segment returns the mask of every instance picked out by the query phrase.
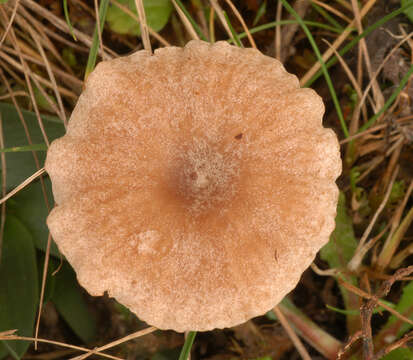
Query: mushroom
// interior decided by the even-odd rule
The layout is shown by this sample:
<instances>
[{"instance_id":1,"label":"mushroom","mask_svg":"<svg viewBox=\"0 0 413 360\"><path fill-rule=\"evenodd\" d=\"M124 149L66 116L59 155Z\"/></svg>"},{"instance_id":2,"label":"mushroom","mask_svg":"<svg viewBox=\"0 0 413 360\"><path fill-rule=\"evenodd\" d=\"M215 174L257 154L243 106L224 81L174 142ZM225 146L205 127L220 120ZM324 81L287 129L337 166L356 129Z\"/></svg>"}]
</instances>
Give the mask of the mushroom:
<instances>
[{"instance_id":1,"label":"mushroom","mask_svg":"<svg viewBox=\"0 0 413 360\"><path fill-rule=\"evenodd\" d=\"M335 181L341 170L338 141L333 131L322 127L323 101L312 89L300 89L297 77L286 72L281 63L253 49L241 49L223 42L212 44L192 40L184 48L168 47L156 50L153 55L143 50L128 56L100 63L89 77L71 117L66 135L52 143L47 155L46 169L51 178L56 206L48 217L48 226L60 250L75 269L79 282L91 295L101 295L106 292L133 311L139 318L158 328L180 331L196 330L200 331L234 326L268 311L296 286L303 271L310 265L319 249L327 242L334 227L338 191Z\"/></svg>"}]
</instances>

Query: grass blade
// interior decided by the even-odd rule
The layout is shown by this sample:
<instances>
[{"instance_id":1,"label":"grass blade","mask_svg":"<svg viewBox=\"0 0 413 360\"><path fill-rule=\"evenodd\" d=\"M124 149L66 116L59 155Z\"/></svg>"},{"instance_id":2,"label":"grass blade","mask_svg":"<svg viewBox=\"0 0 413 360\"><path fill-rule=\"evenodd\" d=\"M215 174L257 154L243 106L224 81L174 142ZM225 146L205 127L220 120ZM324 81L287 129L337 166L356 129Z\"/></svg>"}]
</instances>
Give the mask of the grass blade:
<instances>
[{"instance_id":1,"label":"grass blade","mask_svg":"<svg viewBox=\"0 0 413 360\"><path fill-rule=\"evenodd\" d=\"M189 21L196 32L200 38L201 39L205 41L207 41L209 40L205 37L200 28L196 22L184 6L180 0L175 0L178 5Z\"/></svg>"},{"instance_id":2,"label":"grass blade","mask_svg":"<svg viewBox=\"0 0 413 360\"><path fill-rule=\"evenodd\" d=\"M334 87L326 66L323 60L320 52L318 48L312 35L307 26L302 19L286 0L281 0L284 6L296 19L302 28L306 35L321 65L321 69L323 73L325 78L332 97L341 126L343 132L345 137L349 137L349 132L346 124L344 118Z\"/></svg>"},{"instance_id":3,"label":"grass blade","mask_svg":"<svg viewBox=\"0 0 413 360\"><path fill-rule=\"evenodd\" d=\"M193 344L196 334L196 332L194 331L189 331L183 347L180 354L179 359L180 360L187 360Z\"/></svg>"},{"instance_id":4,"label":"grass blade","mask_svg":"<svg viewBox=\"0 0 413 360\"><path fill-rule=\"evenodd\" d=\"M71 23L68 9L67 0L63 0L63 6L65 19L68 25L69 29L70 32L74 40L77 41L77 38L75 34L74 33L73 28Z\"/></svg>"},{"instance_id":5,"label":"grass blade","mask_svg":"<svg viewBox=\"0 0 413 360\"><path fill-rule=\"evenodd\" d=\"M0 149L0 153L12 152L16 152L41 151L47 151L47 145L43 143L41 144L35 144L24 146L19 146L7 148Z\"/></svg>"},{"instance_id":6,"label":"grass blade","mask_svg":"<svg viewBox=\"0 0 413 360\"><path fill-rule=\"evenodd\" d=\"M385 16L379 20L375 23L365 29L363 33L357 36L339 51L339 54L342 56L352 49L361 39L366 37L372 32L386 23L397 16L403 13L404 11L413 6L413 1L411 3L396 10ZM306 82L304 86L307 87L311 86L323 73L321 68L309 81ZM336 56L333 56L325 65L327 69L336 64L338 60Z\"/></svg>"},{"instance_id":7,"label":"grass blade","mask_svg":"<svg viewBox=\"0 0 413 360\"><path fill-rule=\"evenodd\" d=\"M412 64L408 71L405 75L400 82L399 86L398 86L389 98L381 109L373 116L362 126L360 127L359 132L365 131L367 129L372 125L373 125L378 118L389 108L403 89L406 85L410 78L410 77L413 73L413 66Z\"/></svg>"},{"instance_id":8,"label":"grass blade","mask_svg":"<svg viewBox=\"0 0 413 360\"><path fill-rule=\"evenodd\" d=\"M95 66L99 47L99 38L98 31L101 33L103 29L109 2L109 0L101 0L99 8L99 13L100 29L98 29L97 22L94 33L92 45L89 54L88 62L87 63L85 73L85 81L89 75L93 70Z\"/></svg>"}]
</instances>

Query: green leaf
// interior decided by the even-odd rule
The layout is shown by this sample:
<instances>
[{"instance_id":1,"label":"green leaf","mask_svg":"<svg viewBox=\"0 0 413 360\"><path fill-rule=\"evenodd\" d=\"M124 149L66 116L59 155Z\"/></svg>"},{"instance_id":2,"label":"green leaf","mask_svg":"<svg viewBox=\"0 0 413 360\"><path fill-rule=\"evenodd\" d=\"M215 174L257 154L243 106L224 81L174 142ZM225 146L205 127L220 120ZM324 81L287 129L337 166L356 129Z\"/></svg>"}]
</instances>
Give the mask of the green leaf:
<instances>
[{"instance_id":1,"label":"green leaf","mask_svg":"<svg viewBox=\"0 0 413 360\"><path fill-rule=\"evenodd\" d=\"M388 354L385 356L380 359L382 360L412 360L413 358L413 352L407 348L399 348L392 351Z\"/></svg>"},{"instance_id":2,"label":"green leaf","mask_svg":"<svg viewBox=\"0 0 413 360\"><path fill-rule=\"evenodd\" d=\"M344 193L340 192L338 204L337 208L336 227L330 238L330 241L321 249L320 254L321 258L328 263L331 268L340 268L345 267L352 257L357 246L357 242L354 233L352 221L347 212Z\"/></svg>"},{"instance_id":3,"label":"green leaf","mask_svg":"<svg viewBox=\"0 0 413 360\"><path fill-rule=\"evenodd\" d=\"M34 238L35 246L45 252L49 233L46 223L46 220L49 212L46 206L41 185L39 179L25 188L21 190L12 198L7 202L7 211L19 218L22 223L28 228ZM53 207L53 198L51 188L51 183L49 178L45 178L44 182L49 205ZM56 244L52 241L51 254L55 256L60 256Z\"/></svg>"},{"instance_id":4,"label":"green leaf","mask_svg":"<svg viewBox=\"0 0 413 360\"><path fill-rule=\"evenodd\" d=\"M45 222L48 212L39 181L36 181L22 190L7 202L8 210L19 219L28 229L31 233L35 241L36 247L45 250L48 236L48 230ZM0 111L3 121L3 129L6 148L13 148L17 147L28 148L28 143L27 138L17 112L13 105L5 103L0 103ZM30 152L6 152L7 172L7 186L9 190L13 189L37 170L35 164L33 156ZM39 126L38 121L35 114L29 111L21 110L33 143L37 144L44 142ZM63 136L65 131L62 123L57 117L47 116L42 116L44 127L50 141L58 137ZM50 181L45 179L46 190L48 199L50 206L53 206L53 199L51 189ZM46 152L36 152L41 166L43 166ZM52 255L59 255L56 245L52 244Z\"/></svg>"},{"instance_id":5,"label":"green leaf","mask_svg":"<svg viewBox=\"0 0 413 360\"><path fill-rule=\"evenodd\" d=\"M412 23L413 21L413 7L406 8L403 12L409 19ZM413 4L413 0L401 0L401 6L404 7L408 5Z\"/></svg>"},{"instance_id":6,"label":"green leaf","mask_svg":"<svg viewBox=\"0 0 413 360\"><path fill-rule=\"evenodd\" d=\"M111 4L108 9L106 19L111 30L119 34L136 36L140 35L140 28L138 22L114 4ZM160 31L167 23L173 8L170 0L144 0L143 2L148 26L152 28L155 31ZM131 11L137 15L137 12L134 0L117 0L123 5L127 6Z\"/></svg>"},{"instance_id":7,"label":"green leaf","mask_svg":"<svg viewBox=\"0 0 413 360\"><path fill-rule=\"evenodd\" d=\"M55 277L54 291L51 297L52 301L63 318L76 334L83 342L88 343L94 340L96 336L96 323L94 318L89 311L78 283L76 279L76 275L68 263L66 261Z\"/></svg>"},{"instance_id":8,"label":"green leaf","mask_svg":"<svg viewBox=\"0 0 413 360\"><path fill-rule=\"evenodd\" d=\"M7 170L7 188L12 189L37 171L33 156L30 152L11 152L6 154ZM0 103L0 111L3 121L3 130L5 142L5 148L19 147L28 145L28 141L24 129L17 112L13 105L5 103ZM42 116L44 127L50 141L58 137L63 136L65 132L63 124L57 117L47 116ZM23 116L26 122L33 144L43 143L44 140L35 114L28 111L22 110ZM46 154L43 152L38 152L37 155L40 162L40 166L43 166Z\"/></svg>"},{"instance_id":9,"label":"green leaf","mask_svg":"<svg viewBox=\"0 0 413 360\"><path fill-rule=\"evenodd\" d=\"M38 278L35 251L32 238L29 232L21 222L15 217L8 215L6 219L0 268L0 331L18 329L17 334L21 336L32 336L38 300ZM17 341L8 341L7 344L18 356L22 356L29 346L29 342ZM0 342L0 358L9 353L4 345Z\"/></svg>"}]
</instances>

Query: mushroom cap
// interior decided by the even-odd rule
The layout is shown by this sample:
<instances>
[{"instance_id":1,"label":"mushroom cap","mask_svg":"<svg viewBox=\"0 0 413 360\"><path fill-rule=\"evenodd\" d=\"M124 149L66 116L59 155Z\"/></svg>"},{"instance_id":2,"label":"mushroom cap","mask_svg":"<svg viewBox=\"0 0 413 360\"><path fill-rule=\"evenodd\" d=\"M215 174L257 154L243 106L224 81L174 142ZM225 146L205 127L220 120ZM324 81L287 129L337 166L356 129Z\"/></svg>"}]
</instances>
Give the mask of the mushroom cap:
<instances>
[{"instance_id":1,"label":"mushroom cap","mask_svg":"<svg viewBox=\"0 0 413 360\"><path fill-rule=\"evenodd\" d=\"M184 48L168 47L156 50L154 56L145 50L114 60L101 62L90 76L70 119L66 135L52 143L47 155L46 169L51 178L56 205L47 220L53 238L76 272L80 283L91 295L101 295L106 291L149 324L159 328L180 331L196 330L200 331L234 326L268 311L296 286L303 271L310 265L319 249L327 242L334 227L338 191L335 181L341 171L338 141L333 131L322 127L323 101L312 89L300 89L297 77L286 72L281 63L253 49L241 49L220 41L212 45L201 41L191 41Z\"/></svg>"}]
</instances>

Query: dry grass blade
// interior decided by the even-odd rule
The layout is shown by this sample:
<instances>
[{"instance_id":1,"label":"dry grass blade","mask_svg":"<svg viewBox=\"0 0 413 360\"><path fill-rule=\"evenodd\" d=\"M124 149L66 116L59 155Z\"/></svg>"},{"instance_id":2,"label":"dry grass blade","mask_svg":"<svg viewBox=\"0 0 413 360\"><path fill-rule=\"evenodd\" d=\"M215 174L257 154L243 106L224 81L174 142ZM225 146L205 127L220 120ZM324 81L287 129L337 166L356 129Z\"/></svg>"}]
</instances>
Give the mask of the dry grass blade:
<instances>
[{"instance_id":1,"label":"dry grass blade","mask_svg":"<svg viewBox=\"0 0 413 360\"><path fill-rule=\"evenodd\" d=\"M303 344L293 329L290 325L286 318L278 306L277 306L273 308L274 312L284 329L287 333L303 360L311 360L311 358Z\"/></svg>"},{"instance_id":2,"label":"dry grass blade","mask_svg":"<svg viewBox=\"0 0 413 360\"><path fill-rule=\"evenodd\" d=\"M376 79L373 75L371 67L371 62L366 43L366 39L362 38L359 43L360 49L363 54L364 58L365 66L366 64L367 71L372 82L373 93L375 100L375 111L383 107L384 103L384 97L380 89L380 87ZM357 1L355 0L351 0L357 28L359 34L363 34L363 29L361 19L361 17Z\"/></svg>"},{"instance_id":3,"label":"dry grass blade","mask_svg":"<svg viewBox=\"0 0 413 360\"><path fill-rule=\"evenodd\" d=\"M371 75L369 83L365 89L363 95L360 100L357 104L355 109L354 112L356 114L361 111L360 110L363 105L364 106L365 101L367 98L370 89L373 85L377 78L377 77L384 67L385 65L393 55L403 44L404 43L410 40L413 36L413 32L406 36L399 42L396 45L386 56L378 67L374 74Z\"/></svg>"},{"instance_id":4,"label":"dry grass blade","mask_svg":"<svg viewBox=\"0 0 413 360\"><path fill-rule=\"evenodd\" d=\"M333 52L332 48L338 49L341 45L351 33L355 25L355 20L353 20L333 43L331 48L330 48L323 54L322 59L324 63L332 56L334 52ZM307 83L311 78L321 67L320 62L316 62L307 72L300 80L300 84L303 85ZM362 9L360 13L360 18L363 18L373 6L377 0L369 0Z\"/></svg>"},{"instance_id":5,"label":"dry grass blade","mask_svg":"<svg viewBox=\"0 0 413 360\"><path fill-rule=\"evenodd\" d=\"M199 40L199 38L195 30L190 22L182 10L178 5L175 0L172 0L174 6L179 16L191 38L195 40Z\"/></svg>"},{"instance_id":6,"label":"dry grass blade","mask_svg":"<svg viewBox=\"0 0 413 360\"><path fill-rule=\"evenodd\" d=\"M94 0L95 16L97 24L97 28L100 29L102 29L100 21L99 10L98 0ZM103 45L102 35L102 31L97 31L99 43L100 50L102 55L102 58L106 59Z\"/></svg>"},{"instance_id":7,"label":"dry grass blade","mask_svg":"<svg viewBox=\"0 0 413 360\"><path fill-rule=\"evenodd\" d=\"M342 13L342 12L327 4L318 0L312 0L313 3L323 8L340 18L347 22L347 23L351 23L352 20Z\"/></svg>"},{"instance_id":8,"label":"dry grass blade","mask_svg":"<svg viewBox=\"0 0 413 360\"><path fill-rule=\"evenodd\" d=\"M67 23L62 19L53 14L52 12L43 7L32 0L20 0L22 4L29 8L34 12L44 18L58 29L70 35L70 29ZM77 29L73 28L73 31L80 42L84 43L89 49L92 45L92 38ZM106 57L117 57L120 56L112 50L104 46L105 51L107 52ZM104 55L100 50L100 54L103 58Z\"/></svg>"},{"instance_id":9,"label":"dry grass blade","mask_svg":"<svg viewBox=\"0 0 413 360\"><path fill-rule=\"evenodd\" d=\"M16 69L22 72L24 71L24 67L12 58L2 51L0 49L0 58L2 58ZM49 81L46 80L37 74L31 72L30 75L33 80L37 80L40 83L50 88L53 88L53 84ZM73 99L77 99L79 95L65 88L58 86L58 91L63 95ZM26 55L22 54L21 55L23 59L28 59ZM7 68L3 65L1 66L5 69ZM9 74L11 72L7 70Z\"/></svg>"},{"instance_id":10,"label":"dry grass blade","mask_svg":"<svg viewBox=\"0 0 413 360\"><path fill-rule=\"evenodd\" d=\"M30 80L31 76L31 71L27 64L23 58L21 49L13 28L10 28L10 35L11 39L14 44L16 50L17 50L20 61L23 68L24 75L25 77L26 83L34 109L44 141L48 147L49 146L49 142L43 123L37 103L35 99L34 91ZM6 15L4 9L0 8L1 15L6 19Z\"/></svg>"},{"instance_id":11,"label":"dry grass blade","mask_svg":"<svg viewBox=\"0 0 413 360\"><path fill-rule=\"evenodd\" d=\"M22 182L21 184L11 191L1 199L0 200L0 204L2 204L8 200L10 198L16 194L22 189L28 185L37 178L45 173L45 169L43 168L41 168L41 169L37 171L32 175Z\"/></svg>"},{"instance_id":12,"label":"dry grass blade","mask_svg":"<svg viewBox=\"0 0 413 360\"><path fill-rule=\"evenodd\" d=\"M37 46L40 53L44 62L49 78L53 86L54 93L56 97L60 110L56 113L62 121L65 127L67 127L67 121L65 111L60 93L58 89L56 80L54 75L49 61L45 53L37 35L33 30L34 29L29 28L30 33ZM50 102L53 104L53 101Z\"/></svg>"},{"instance_id":13,"label":"dry grass blade","mask_svg":"<svg viewBox=\"0 0 413 360\"><path fill-rule=\"evenodd\" d=\"M77 357L76 357L71 360L82 360L92 355L116 346L128 341L138 338L158 330L157 328L153 327L148 327L148 328L141 330L117 340L100 347L89 351L87 353Z\"/></svg>"},{"instance_id":14,"label":"dry grass blade","mask_svg":"<svg viewBox=\"0 0 413 360\"><path fill-rule=\"evenodd\" d=\"M145 11L142 0L135 0L135 2L138 14L142 40L143 41L144 49L152 53L152 49L149 36L148 28Z\"/></svg>"},{"instance_id":15,"label":"dry grass blade","mask_svg":"<svg viewBox=\"0 0 413 360\"><path fill-rule=\"evenodd\" d=\"M365 247L367 239L371 232L379 216L383 210L390 196L391 191L399 170L399 167L397 167L393 174L384 197L380 205L376 211L370 222L368 226L364 232L360 240L356 250L353 257L348 264L347 267L351 272L357 271L360 266L362 261L365 254L371 246L370 247L368 243L366 249Z\"/></svg>"},{"instance_id":16,"label":"dry grass blade","mask_svg":"<svg viewBox=\"0 0 413 360\"><path fill-rule=\"evenodd\" d=\"M214 43L215 41L215 23L214 19L215 15L215 11L213 7L210 8L209 21L209 39L211 43Z\"/></svg>"},{"instance_id":17,"label":"dry grass blade","mask_svg":"<svg viewBox=\"0 0 413 360\"><path fill-rule=\"evenodd\" d=\"M322 40L332 49L332 50L336 56L342 67L344 71L349 79L357 94L359 100L360 99L362 98L362 92L358 82L355 77L354 78L353 72L346 63L342 57L337 50L332 45L332 44L325 39Z\"/></svg>"},{"instance_id":18,"label":"dry grass blade","mask_svg":"<svg viewBox=\"0 0 413 360\"><path fill-rule=\"evenodd\" d=\"M111 3L120 9L126 14L133 18L138 24L139 22L139 17L127 7L124 5L115 0L110 0ZM163 37L156 32L148 25L147 24L148 30L150 35L160 42L162 45L167 46L171 46L171 44Z\"/></svg>"},{"instance_id":19,"label":"dry grass blade","mask_svg":"<svg viewBox=\"0 0 413 360\"><path fill-rule=\"evenodd\" d=\"M388 127L388 124L382 124L368 129L362 132L356 134L340 141L340 145L343 145L356 139L360 138L377 131L384 129Z\"/></svg>"},{"instance_id":20,"label":"dry grass blade","mask_svg":"<svg viewBox=\"0 0 413 360\"><path fill-rule=\"evenodd\" d=\"M0 47L1 47L8 34L9 31L13 23L14 19L16 15L20 0L16 0L14 7L12 11L12 14L4 32L3 35L0 40Z\"/></svg>"},{"instance_id":21,"label":"dry grass blade","mask_svg":"<svg viewBox=\"0 0 413 360\"><path fill-rule=\"evenodd\" d=\"M16 97L20 97L18 96L25 97L29 97L29 94L27 92L23 91L16 91L12 93L14 94L8 94L0 96L0 101L3 100L12 98L13 96Z\"/></svg>"},{"instance_id":22,"label":"dry grass blade","mask_svg":"<svg viewBox=\"0 0 413 360\"><path fill-rule=\"evenodd\" d=\"M243 18L237 9L233 4L231 0L225 0L226 2L230 7L233 12L240 22L244 30L247 35L248 39L250 43L253 48L257 48L256 44L245 22Z\"/></svg>"},{"instance_id":23,"label":"dry grass blade","mask_svg":"<svg viewBox=\"0 0 413 360\"><path fill-rule=\"evenodd\" d=\"M38 34L40 41L43 45L57 61L65 70L69 74L73 74L73 70L64 60L60 54L58 50L54 44L47 35L47 30L50 30L34 17L22 6L19 9L18 18L23 18L24 20L20 23L21 29L33 28ZM35 56L39 56L36 52Z\"/></svg>"},{"instance_id":24,"label":"dry grass blade","mask_svg":"<svg viewBox=\"0 0 413 360\"><path fill-rule=\"evenodd\" d=\"M413 221L413 206L409 211L405 218L396 232L392 238L393 241L397 244L399 243ZM412 243L406 247L393 257L391 262L390 267L394 269L400 266L409 256L413 254L413 245Z\"/></svg>"},{"instance_id":25,"label":"dry grass blade","mask_svg":"<svg viewBox=\"0 0 413 360\"><path fill-rule=\"evenodd\" d=\"M40 296L39 303L38 314L36 322L35 331L35 338L34 345L36 351L37 349L37 342L40 324L40 321L42 312L44 297L45 288L46 284L47 274L48 267L50 255L51 239L52 241L51 235L49 232L48 237L47 244L44 262L43 269L42 280Z\"/></svg>"},{"instance_id":26,"label":"dry grass blade","mask_svg":"<svg viewBox=\"0 0 413 360\"><path fill-rule=\"evenodd\" d=\"M56 77L60 79L65 83L70 83L72 88L80 93L80 90L83 84L84 83L73 75L65 71L60 69L53 64L49 61L51 69ZM41 60L29 55L23 54L23 58L29 62L40 66L45 67L45 63ZM6 53L17 56L17 52L13 49L7 46L2 45L2 48ZM60 91L61 87L58 87L59 92Z\"/></svg>"},{"instance_id":27,"label":"dry grass blade","mask_svg":"<svg viewBox=\"0 0 413 360\"><path fill-rule=\"evenodd\" d=\"M282 40L281 33L281 25L279 24L281 20L282 14L282 10L283 6L281 1L278 1L277 5L276 16L276 20L277 24L275 28L275 36L274 40L275 44L275 57L280 61L282 60L281 57Z\"/></svg>"},{"instance_id":28,"label":"dry grass blade","mask_svg":"<svg viewBox=\"0 0 413 360\"><path fill-rule=\"evenodd\" d=\"M229 38L234 40L235 42L235 39L233 39L233 35L229 26L227 22L223 11L221 7L218 3L217 0L209 0L212 6L217 14L220 21L226 32Z\"/></svg>"},{"instance_id":29,"label":"dry grass blade","mask_svg":"<svg viewBox=\"0 0 413 360\"><path fill-rule=\"evenodd\" d=\"M36 341L40 342L59 346L72 349L78 350L84 352L90 351L90 349L74 345L68 344L61 342L46 339L38 338L36 339L31 337L19 336L13 334L18 330L8 330L0 333L0 340L7 341L19 340L22 341L29 341L31 342ZM96 355L115 360L122 360L124 359L114 356L96 351Z\"/></svg>"}]
</instances>

